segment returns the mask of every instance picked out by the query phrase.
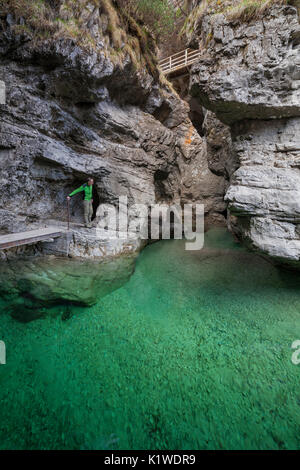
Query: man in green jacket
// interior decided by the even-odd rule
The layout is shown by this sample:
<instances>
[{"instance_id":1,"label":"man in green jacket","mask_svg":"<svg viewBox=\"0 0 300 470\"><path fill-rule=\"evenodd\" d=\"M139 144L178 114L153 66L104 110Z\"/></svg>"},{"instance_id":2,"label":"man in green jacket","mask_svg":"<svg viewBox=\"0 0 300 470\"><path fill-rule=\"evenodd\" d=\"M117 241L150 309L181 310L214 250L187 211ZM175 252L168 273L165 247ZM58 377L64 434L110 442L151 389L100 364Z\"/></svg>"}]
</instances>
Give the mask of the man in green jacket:
<instances>
[{"instance_id":1,"label":"man in green jacket","mask_svg":"<svg viewBox=\"0 0 300 470\"><path fill-rule=\"evenodd\" d=\"M84 191L85 194L83 203L84 205L84 215L85 227L90 228L91 228L92 217L93 213L93 186L94 182L93 178L89 178L87 183L82 185L81 187L77 189L67 196L68 201L71 197L80 192Z\"/></svg>"}]
</instances>

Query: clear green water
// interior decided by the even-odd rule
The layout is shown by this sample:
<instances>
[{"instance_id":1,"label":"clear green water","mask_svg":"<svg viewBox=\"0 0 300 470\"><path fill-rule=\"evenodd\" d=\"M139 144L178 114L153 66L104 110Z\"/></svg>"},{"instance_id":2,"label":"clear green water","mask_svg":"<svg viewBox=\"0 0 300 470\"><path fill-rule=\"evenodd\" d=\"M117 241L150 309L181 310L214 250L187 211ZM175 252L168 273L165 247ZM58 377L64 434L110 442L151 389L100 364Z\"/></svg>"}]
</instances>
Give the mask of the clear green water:
<instances>
[{"instance_id":1,"label":"clear green water","mask_svg":"<svg viewBox=\"0 0 300 470\"><path fill-rule=\"evenodd\" d=\"M49 308L47 317L24 324L12 319L3 305L0 321L0 338L7 343L7 365L0 367L0 449L286 449L300 449L300 394L299 381L300 367L291 363L291 343L300 337L300 300L299 277L293 273L281 272L263 260L241 249L224 230L213 230L206 235L205 249L198 253L186 252L182 241L161 242L146 248L138 259L135 273L126 284L103 298L96 306L89 308L72 307L72 318L62 322L60 306Z\"/></svg>"}]
</instances>

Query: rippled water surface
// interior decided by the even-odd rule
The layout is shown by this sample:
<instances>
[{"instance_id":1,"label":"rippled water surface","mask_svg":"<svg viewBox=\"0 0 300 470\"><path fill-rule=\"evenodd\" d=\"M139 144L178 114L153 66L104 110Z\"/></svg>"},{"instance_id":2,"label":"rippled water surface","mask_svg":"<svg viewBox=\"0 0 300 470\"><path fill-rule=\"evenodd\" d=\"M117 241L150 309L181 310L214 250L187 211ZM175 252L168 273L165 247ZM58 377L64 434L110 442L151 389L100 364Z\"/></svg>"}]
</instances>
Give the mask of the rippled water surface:
<instances>
[{"instance_id":1,"label":"rippled water surface","mask_svg":"<svg viewBox=\"0 0 300 470\"><path fill-rule=\"evenodd\" d=\"M276 449L300 449L300 391L299 384L300 366L292 363L292 342L300 337L300 278L293 273L282 272L257 256L246 252L224 230L213 230L206 234L205 249L198 253L185 251L183 241L160 242L146 248L137 261L135 273L123 286L106 295L91 308L57 306L46 309L44 317L24 324L12 318L6 302L2 301L0 319L0 339L6 342L7 364L0 367L0 449Z\"/></svg>"}]
</instances>

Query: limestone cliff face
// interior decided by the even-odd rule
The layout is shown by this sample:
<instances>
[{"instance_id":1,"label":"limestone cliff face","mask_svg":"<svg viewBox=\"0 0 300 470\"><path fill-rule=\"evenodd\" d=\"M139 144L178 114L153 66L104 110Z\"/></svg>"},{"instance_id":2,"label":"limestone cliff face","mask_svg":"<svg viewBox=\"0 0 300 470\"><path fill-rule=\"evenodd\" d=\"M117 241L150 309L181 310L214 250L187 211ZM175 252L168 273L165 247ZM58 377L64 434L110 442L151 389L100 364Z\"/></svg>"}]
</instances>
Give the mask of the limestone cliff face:
<instances>
[{"instance_id":1,"label":"limestone cliff face","mask_svg":"<svg viewBox=\"0 0 300 470\"><path fill-rule=\"evenodd\" d=\"M94 48L85 48L78 41L59 33L53 38L38 37L24 28L25 20L10 13L1 18L0 45L0 79L6 82L7 104L0 107L0 157L1 161L0 228L1 232L16 232L59 221L66 221L66 195L92 175L96 180L95 211L100 203L118 204L118 196L127 196L130 204L139 203L203 201L215 197L217 187L220 211L224 210L224 186L222 178L211 173L207 167L203 142L189 119L189 107L170 88L159 81L157 73L151 74L143 64L140 68L131 50L127 53L125 39L120 41L121 51L119 57L109 37L109 15L85 1L87 8L88 31L93 33ZM74 224L72 239L68 252L70 256L99 257L137 250L141 245L140 241L114 242L99 241L94 231L87 231ZM72 199L71 211L72 223L82 221L81 196ZM207 169L210 179L208 186L203 183L202 167ZM211 203L207 212L216 213L215 204Z\"/></svg>"},{"instance_id":2,"label":"limestone cliff face","mask_svg":"<svg viewBox=\"0 0 300 470\"><path fill-rule=\"evenodd\" d=\"M40 2L5 2L23 6L20 11L0 11L0 79L6 83L6 105L0 105L0 233L18 232L48 225L66 225L66 196L90 176L95 177L95 222L97 222L97 205L105 203L117 206L119 196L127 196L129 204L142 203L149 205L158 202L169 204L191 202L205 203L208 223L223 222L226 205L224 198L226 184L220 166L208 161L209 146L191 122L189 105L179 97L165 80L159 78L152 41L133 21L127 31L112 0L74 2L70 0L55 1L47 0L42 4L47 8L39 22L35 19L40 9L22 17L27 5L40 7ZM104 295L106 283L118 286L133 272L135 256L145 243L142 239L103 240L98 238L96 229L89 230L82 227L82 202L80 194L71 201L71 239L20 248L1 252L1 261L13 259L12 263L0 263L1 295L15 302L20 295L44 302L56 302L61 300L91 305ZM29 302L28 309L20 314L31 319L42 314ZM43 255L64 255L59 262ZM67 256L86 260L82 265L73 259L63 259ZM211 121L207 120L207 133L211 134ZM125 255L111 263L111 256ZM32 262L31 255L41 257ZM92 260L104 260L101 264ZM21 265L16 258L22 258Z\"/></svg>"},{"instance_id":3,"label":"limestone cliff face","mask_svg":"<svg viewBox=\"0 0 300 470\"><path fill-rule=\"evenodd\" d=\"M300 28L296 9L291 6L279 5L275 3L258 18L245 22L240 19L231 19L224 13L213 15L206 13L199 21L196 36L192 39L197 42L202 51L199 62L193 66L190 84L190 92L202 105L214 112L220 120L230 126L233 143L233 161L237 161L238 169L231 165L232 173L230 185L225 198L229 205L230 214L229 224L234 233L255 249L279 262L299 267L300 255L300 235L299 226L300 218L299 169L300 147L299 135L300 127Z\"/></svg>"}]
</instances>

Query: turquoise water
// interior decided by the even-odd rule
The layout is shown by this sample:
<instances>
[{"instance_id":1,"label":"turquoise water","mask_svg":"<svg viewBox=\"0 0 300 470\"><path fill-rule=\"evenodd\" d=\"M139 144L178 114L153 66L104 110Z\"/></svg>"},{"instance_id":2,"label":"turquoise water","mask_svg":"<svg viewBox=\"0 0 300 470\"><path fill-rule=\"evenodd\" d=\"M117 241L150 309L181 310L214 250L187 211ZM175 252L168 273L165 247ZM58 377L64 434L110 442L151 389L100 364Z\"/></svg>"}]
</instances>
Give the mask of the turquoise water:
<instances>
[{"instance_id":1,"label":"turquoise water","mask_svg":"<svg viewBox=\"0 0 300 470\"><path fill-rule=\"evenodd\" d=\"M7 350L7 365L0 365L0 449L300 449L300 393L299 384L300 366L292 364L292 342L300 337L300 300L299 275L279 270L255 255L245 251L223 230L213 230L206 234L205 249L197 253L184 251L184 241L160 242L147 247L139 257L134 274L123 286L104 296L97 305L86 309L75 305L65 316L65 306L46 307L46 316L28 323L21 323L12 318L3 302L0 318L0 339L5 341Z\"/></svg>"}]
</instances>

